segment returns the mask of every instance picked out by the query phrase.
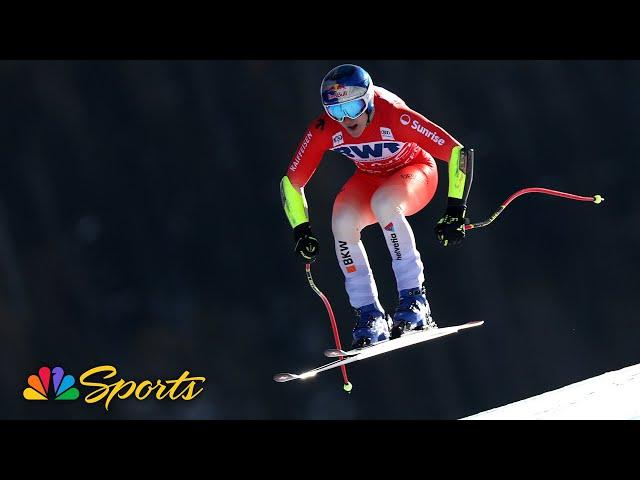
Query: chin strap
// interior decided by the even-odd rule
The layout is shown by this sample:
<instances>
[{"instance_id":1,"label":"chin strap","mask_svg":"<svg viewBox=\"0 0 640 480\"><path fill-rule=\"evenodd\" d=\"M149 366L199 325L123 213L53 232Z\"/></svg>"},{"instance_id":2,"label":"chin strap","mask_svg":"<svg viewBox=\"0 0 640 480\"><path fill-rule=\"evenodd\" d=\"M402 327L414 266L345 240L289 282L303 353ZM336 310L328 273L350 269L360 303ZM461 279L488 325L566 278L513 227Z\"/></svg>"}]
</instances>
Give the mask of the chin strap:
<instances>
[{"instance_id":1,"label":"chin strap","mask_svg":"<svg viewBox=\"0 0 640 480\"><path fill-rule=\"evenodd\" d=\"M375 112L375 107L374 105L369 113L368 111L368 119L367 126L370 124L374 116Z\"/></svg>"}]
</instances>

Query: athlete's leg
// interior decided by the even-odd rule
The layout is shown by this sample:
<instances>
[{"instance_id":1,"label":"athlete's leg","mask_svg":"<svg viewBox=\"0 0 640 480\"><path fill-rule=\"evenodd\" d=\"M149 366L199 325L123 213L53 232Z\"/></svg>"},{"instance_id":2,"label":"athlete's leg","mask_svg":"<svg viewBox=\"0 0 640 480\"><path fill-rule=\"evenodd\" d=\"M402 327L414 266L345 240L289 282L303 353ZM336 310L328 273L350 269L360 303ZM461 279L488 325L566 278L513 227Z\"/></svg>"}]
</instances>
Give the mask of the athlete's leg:
<instances>
[{"instance_id":1,"label":"athlete's leg","mask_svg":"<svg viewBox=\"0 0 640 480\"><path fill-rule=\"evenodd\" d=\"M407 289L421 287L424 281L424 269L420 254L417 250L414 235L406 217L415 214L426 206L432 199L436 190L438 177L435 162L429 155L425 163L412 164L403 168L388 178L374 193L371 200L371 207L382 230L392 258L392 266L396 279L398 292Z\"/></svg>"},{"instance_id":2,"label":"athlete's leg","mask_svg":"<svg viewBox=\"0 0 640 480\"><path fill-rule=\"evenodd\" d=\"M346 183L336 198L333 209L332 222L336 253L340 267L345 277L345 285L351 305L356 309L366 305L375 304L379 310L383 311L378 299L378 291L373 276L365 249L361 240L360 232L364 227L376 223L376 219L371 209L371 198L381 180L357 171Z\"/></svg>"}]
</instances>

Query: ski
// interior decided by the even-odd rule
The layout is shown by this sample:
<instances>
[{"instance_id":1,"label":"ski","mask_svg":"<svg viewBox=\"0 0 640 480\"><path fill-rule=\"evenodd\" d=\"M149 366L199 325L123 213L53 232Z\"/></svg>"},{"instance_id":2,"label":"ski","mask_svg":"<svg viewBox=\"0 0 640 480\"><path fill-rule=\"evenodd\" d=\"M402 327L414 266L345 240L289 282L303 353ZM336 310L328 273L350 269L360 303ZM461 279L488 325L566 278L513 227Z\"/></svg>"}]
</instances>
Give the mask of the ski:
<instances>
[{"instance_id":1,"label":"ski","mask_svg":"<svg viewBox=\"0 0 640 480\"><path fill-rule=\"evenodd\" d=\"M346 357L308 371L299 374L287 373L281 373L274 375L273 379L277 382L285 382L298 379L304 379L313 377L322 372L344 365L375 356L405 347L456 333L462 330L482 325L485 321L475 321L464 324L455 326L420 331L408 332L398 338L379 343L369 347L347 351L335 349L329 349L325 351L325 356L332 357Z\"/></svg>"},{"instance_id":2,"label":"ski","mask_svg":"<svg viewBox=\"0 0 640 480\"><path fill-rule=\"evenodd\" d=\"M384 350L378 353L382 353L436 338L454 333L464 329L482 325L484 321L474 321L462 325L440 328L424 330L419 330L406 332L399 338L379 343L370 347L357 348L352 350L347 351L338 349L329 349L325 350L324 355L329 358L344 357L350 357L355 356L372 349ZM391 343L394 345L389 345Z\"/></svg>"}]
</instances>

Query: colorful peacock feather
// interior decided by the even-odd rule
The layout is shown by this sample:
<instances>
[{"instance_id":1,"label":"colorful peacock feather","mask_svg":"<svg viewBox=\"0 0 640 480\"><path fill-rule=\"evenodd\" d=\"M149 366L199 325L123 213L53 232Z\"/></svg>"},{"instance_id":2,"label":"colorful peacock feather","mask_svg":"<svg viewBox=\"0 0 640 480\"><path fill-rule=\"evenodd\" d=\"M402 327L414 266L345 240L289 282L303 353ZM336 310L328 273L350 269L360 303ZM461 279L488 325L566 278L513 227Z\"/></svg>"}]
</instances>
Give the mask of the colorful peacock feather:
<instances>
[{"instance_id":1,"label":"colorful peacock feather","mask_svg":"<svg viewBox=\"0 0 640 480\"><path fill-rule=\"evenodd\" d=\"M28 378L28 386L23 392L23 397L28 400L46 400L50 398L57 400L76 400L79 396L79 392L77 388L73 387L75 380L72 375L64 375L64 371L62 367L56 366L52 370L48 367L44 366L39 369L38 375L30 375Z\"/></svg>"}]
</instances>

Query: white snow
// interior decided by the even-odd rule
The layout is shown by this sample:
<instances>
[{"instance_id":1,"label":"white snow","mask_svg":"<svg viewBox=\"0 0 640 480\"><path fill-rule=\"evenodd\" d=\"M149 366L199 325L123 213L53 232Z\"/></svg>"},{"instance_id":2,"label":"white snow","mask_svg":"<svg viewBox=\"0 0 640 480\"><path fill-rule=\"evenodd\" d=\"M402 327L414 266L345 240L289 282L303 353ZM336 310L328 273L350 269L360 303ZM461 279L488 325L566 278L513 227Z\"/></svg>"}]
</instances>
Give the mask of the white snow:
<instances>
[{"instance_id":1,"label":"white snow","mask_svg":"<svg viewBox=\"0 0 640 480\"><path fill-rule=\"evenodd\" d=\"M504 419L519 420L628 420L635 419L640 420L640 364L604 374L520 401L465 417L460 420L499 420Z\"/></svg>"}]
</instances>

